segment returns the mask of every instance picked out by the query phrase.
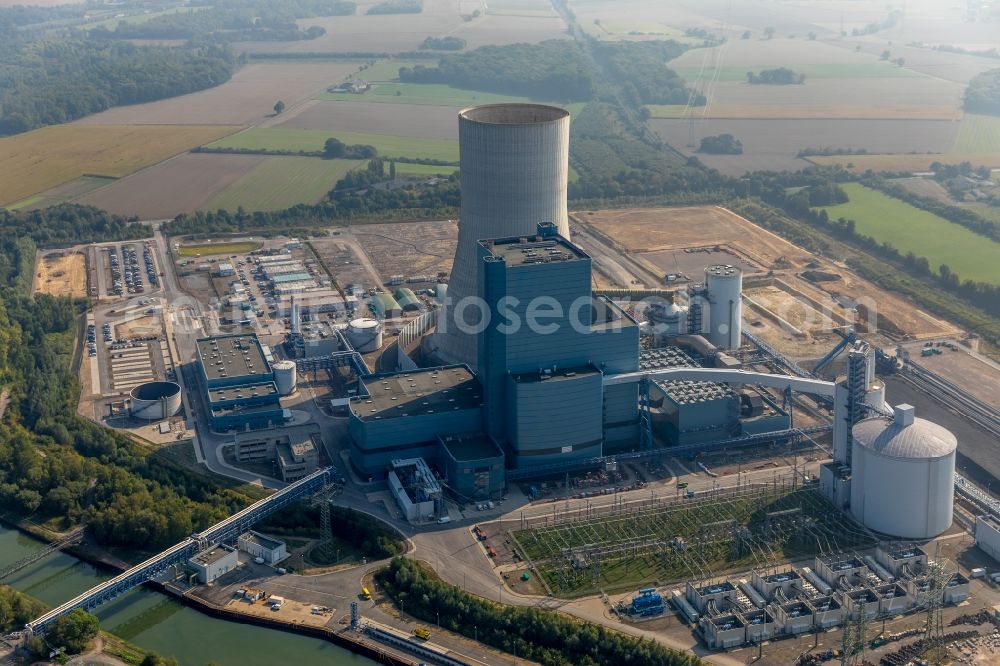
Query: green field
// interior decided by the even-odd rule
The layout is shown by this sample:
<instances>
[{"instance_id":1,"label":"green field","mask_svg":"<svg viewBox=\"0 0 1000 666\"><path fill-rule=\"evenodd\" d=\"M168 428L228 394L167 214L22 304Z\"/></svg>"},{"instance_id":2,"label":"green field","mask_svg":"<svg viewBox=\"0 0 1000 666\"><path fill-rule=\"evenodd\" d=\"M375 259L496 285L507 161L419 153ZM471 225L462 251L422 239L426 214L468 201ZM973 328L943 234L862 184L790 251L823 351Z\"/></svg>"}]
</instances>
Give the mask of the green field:
<instances>
[{"instance_id":1,"label":"green field","mask_svg":"<svg viewBox=\"0 0 1000 666\"><path fill-rule=\"evenodd\" d=\"M806 75L806 86L810 79L845 79L868 78L916 78L924 76L916 72L887 63L830 63L826 64L789 64L787 68ZM766 69L774 69L776 65L740 65L720 67L718 71L718 81L746 81L748 72L759 72ZM693 67L672 68L680 76L689 81L697 79L701 68ZM715 69L708 68L701 73L703 78L712 78L716 73Z\"/></svg>"},{"instance_id":2,"label":"green field","mask_svg":"<svg viewBox=\"0 0 1000 666\"><path fill-rule=\"evenodd\" d=\"M13 203L5 207L6 210L13 211L19 210L41 203L45 198L40 195L35 195Z\"/></svg>"},{"instance_id":3,"label":"green field","mask_svg":"<svg viewBox=\"0 0 1000 666\"><path fill-rule=\"evenodd\" d=\"M435 175L446 176L450 175L458 170L458 166L444 166L404 163L396 162L396 171L398 176L433 176Z\"/></svg>"},{"instance_id":4,"label":"green field","mask_svg":"<svg viewBox=\"0 0 1000 666\"><path fill-rule=\"evenodd\" d=\"M1000 117L966 114L961 124L955 146L954 153L982 154L987 153L1000 153Z\"/></svg>"},{"instance_id":5,"label":"green field","mask_svg":"<svg viewBox=\"0 0 1000 666\"><path fill-rule=\"evenodd\" d=\"M1000 227L1000 207L984 204L976 204L968 207L981 216L993 222Z\"/></svg>"},{"instance_id":6,"label":"green field","mask_svg":"<svg viewBox=\"0 0 1000 666\"><path fill-rule=\"evenodd\" d=\"M333 101L390 103L464 107L505 102L526 102L533 101L525 97L510 96L463 89L443 84L387 83L378 83L370 90L364 94L323 92L315 96L314 99ZM366 72L360 72L359 77L364 78Z\"/></svg>"},{"instance_id":7,"label":"green field","mask_svg":"<svg viewBox=\"0 0 1000 666\"><path fill-rule=\"evenodd\" d=\"M102 27L112 31L117 27L119 23L125 23L135 25L144 24L155 18L166 15L184 12L189 13L210 8L208 7L179 7L155 12L131 14L120 17L115 17L85 24L82 27L87 30Z\"/></svg>"},{"instance_id":8,"label":"green field","mask_svg":"<svg viewBox=\"0 0 1000 666\"><path fill-rule=\"evenodd\" d=\"M241 206L248 211L267 211L284 209L299 204L309 204L317 202L327 194L338 180L351 169L364 162L356 160L328 160L310 157L292 157L276 156L267 158L258 166L214 197L203 207L207 210L223 209L233 211Z\"/></svg>"},{"instance_id":9,"label":"green field","mask_svg":"<svg viewBox=\"0 0 1000 666\"><path fill-rule=\"evenodd\" d=\"M182 245L178 250L178 254L185 257L204 256L227 255L243 254L251 252L260 248L263 243L248 241L225 243L227 242L186 245Z\"/></svg>"},{"instance_id":10,"label":"green field","mask_svg":"<svg viewBox=\"0 0 1000 666\"><path fill-rule=\"evenodd\" d=\"M971 279L1000 285L1000 244L978 235L967 229L902 201L855 183L841 185L851 199L848 203L824 208L831 220L842 217L855 220L858 233L874 237L878 242L889 242L903 254L910 252L927 258L934 269L945 263L962 279Z\"/></svg>"},{"instance_id":11,"label":"green field","mask_svg":"<svg viewBox=\"0 0 1000 666\"><path fill-rule=\"evenodd\" d=\"M436 64L434 60L420 61L416 61L390 59L378 61L355 72L347 79L362 79L373 83L398 82L398 70L402 67L412 67L416 65L433 66Z\"/></svg>"},{"instance_id":12,"label":"green field","mask_svg":"<svg viewBox=\"0 0 1000 666\"><path fill-rule=\"evenodd\" d=\"M386 135L320 130L285 128L253 128L212 143L208 147L219 148L282 151L322 151L326 140L332 136L348 144L363 144L375 146L381 156L394 157L423 158L457 162L459 154L457 141L445 139L433 139Z\"/></svg>"}]
</instances>

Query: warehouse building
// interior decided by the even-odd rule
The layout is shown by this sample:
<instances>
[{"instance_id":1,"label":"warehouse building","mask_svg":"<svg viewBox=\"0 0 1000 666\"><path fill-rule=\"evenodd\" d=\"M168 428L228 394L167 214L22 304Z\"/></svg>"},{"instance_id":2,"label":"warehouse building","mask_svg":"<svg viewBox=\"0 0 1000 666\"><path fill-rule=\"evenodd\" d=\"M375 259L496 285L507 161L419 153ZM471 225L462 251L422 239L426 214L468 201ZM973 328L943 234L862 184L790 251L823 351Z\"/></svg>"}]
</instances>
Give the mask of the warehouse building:
<instances>
[{"instance_id":1,"label":"warehouse building","mask_svg":"<svg viewBox=\"0 0 1000 666\"><path fill-rule=\"evenodd\" d=\"M238 538L238 549L253 557L262 559L266 564L273 565L278 563L287 557L287 547L285 543L251 530Z\"/></svg>"}]
</instances>

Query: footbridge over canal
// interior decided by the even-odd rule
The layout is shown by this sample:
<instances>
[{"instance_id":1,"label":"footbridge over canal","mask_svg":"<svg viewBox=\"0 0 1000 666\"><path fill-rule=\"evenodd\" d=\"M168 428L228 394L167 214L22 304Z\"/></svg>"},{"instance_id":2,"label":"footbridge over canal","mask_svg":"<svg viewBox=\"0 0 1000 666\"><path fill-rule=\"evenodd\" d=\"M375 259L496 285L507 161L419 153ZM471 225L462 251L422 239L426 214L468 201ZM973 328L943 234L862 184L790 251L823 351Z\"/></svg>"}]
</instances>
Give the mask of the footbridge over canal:
<instances>
[{"instance_id":1,"label":"footbridge over canal","mask_svg":"<svg viewBox=\"0 0 1000 666\"><path fill-rule=\"evenodd\" d=\"M220 542L234 541L238 536L269 515L320 491L331 482L332 467L328 467L315 472L201 532L197 533L155 556L74 598L26 625L25 632L35 635L44 633L49 626L58 619L78 608L90 610L152 579L174 565L188 560L202 550Z\"/></svg>"}]
</instances>

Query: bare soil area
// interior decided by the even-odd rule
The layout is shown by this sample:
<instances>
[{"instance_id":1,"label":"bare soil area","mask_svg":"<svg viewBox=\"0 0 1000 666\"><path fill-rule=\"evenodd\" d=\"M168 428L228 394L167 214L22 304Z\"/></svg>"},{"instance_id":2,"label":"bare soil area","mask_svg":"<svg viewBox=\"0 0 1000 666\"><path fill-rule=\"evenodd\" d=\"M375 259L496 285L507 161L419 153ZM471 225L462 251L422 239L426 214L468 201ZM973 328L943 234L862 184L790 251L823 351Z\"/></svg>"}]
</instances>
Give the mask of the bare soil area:
<instances>
[{"instance_id":1,"label":"bare soil area","mask_svg":"<svg viewBox=\"0 0 1000 666\"><path fill-rule=\"evenodd\" d=\"M911 358L916 364L937 374L968 391L979 399L1000 410L1000 393L996 389L1000 384L1000 369L963 351L954 352L944 348L942 354L928 357L920 357L919 346L909 348Z\"/></svg>"},{"instance_id":2,"label":"bare soil area","mask_svg":"<svg viewBox=\"0 0 1000 666\"><path fill-rule=\"evenodd\" d=\"M346 77L357 69L357 64L343 61L327 62L291 62L254 63L243 67L225 84L199 92L149 103L118 107L79 120L74 124L89 125L171 124L216 124L247 125L256 124L273 115L274 104L279 100L285 102L287 114L298 104ZM312 41L292 42L310 45Z\"/></svg>"},{"instance_id":3,"label":"bare soil area","mask_svg":"<svg viewBox=\"0 0 1000 666\"><path fill-rule=\"evenodd\" d=\"M171 218L182 212L192 212L205 206L211 199L251 171L268 157L259 155L233 155L188 153L155 165L78 199L78 203L93 205L113 213L138 216L144 219L156 219Z\"/></svg>"},{"instance_id":4,"label":"bare soil area","mask_svg":"<svg viewBox=\"0 0 1000 666\"><path fill-rule=\"evenodd\" d=\"M384 278L394 274L435 276L439 272L450 272L457 243L457 224L451 220L415 223L392 223L372 225L359 225L351 228L353 235L364 248L376 270Z\"/></svg>"},{"instance_id":5,"label":"bare soil area","mask_svg":"<svg viewBox=\"0 0 1000 666\"><path fill-rule=\"evenodd\" d=\"M83 254L71 251L65 252L51 252L39 257L36 261L37 268L34 280L33 292L49 294L55 296L65 296L77 298L87 297L87 285L86 262Z\"/></svg>"}]
</instances>

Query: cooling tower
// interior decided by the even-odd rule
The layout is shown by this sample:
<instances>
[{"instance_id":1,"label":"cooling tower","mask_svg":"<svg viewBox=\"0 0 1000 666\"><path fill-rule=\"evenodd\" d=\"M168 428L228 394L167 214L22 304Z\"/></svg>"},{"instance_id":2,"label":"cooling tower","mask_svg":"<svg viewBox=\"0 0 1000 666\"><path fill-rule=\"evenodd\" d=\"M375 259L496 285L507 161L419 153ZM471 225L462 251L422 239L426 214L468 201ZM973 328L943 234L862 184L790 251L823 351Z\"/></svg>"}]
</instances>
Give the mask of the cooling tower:
<instances>
[{"instance_id":1,"label":"cooling tower","mask_svg":"<svg viewBox=\"0 0 1000 666\"><path fill-rule=\"evenodd\" d=\"M434 340L437 357L450 363L466 363L475 368L477 359L477 335L468 333L479 321L479 310L474 307L462 308L463 299L479 295L476 243L480 240L533 235L541 222L551 222L557 225L560 234L569 239L567 212L568 157L570 115L565 109L535 104L495 104L466 109L459 113L461 208L458 243L448 291L449 303L438 322L439 333Z\"/></svg>"}]
</instances>

